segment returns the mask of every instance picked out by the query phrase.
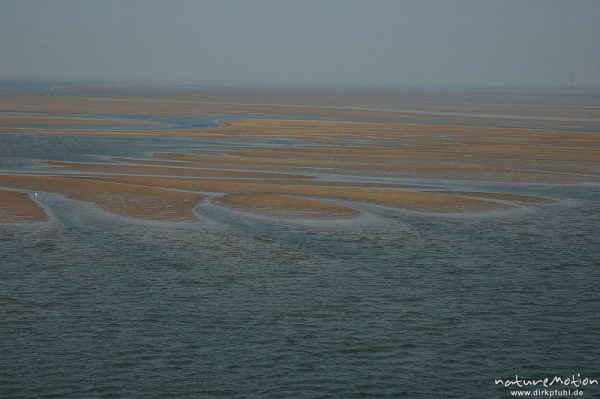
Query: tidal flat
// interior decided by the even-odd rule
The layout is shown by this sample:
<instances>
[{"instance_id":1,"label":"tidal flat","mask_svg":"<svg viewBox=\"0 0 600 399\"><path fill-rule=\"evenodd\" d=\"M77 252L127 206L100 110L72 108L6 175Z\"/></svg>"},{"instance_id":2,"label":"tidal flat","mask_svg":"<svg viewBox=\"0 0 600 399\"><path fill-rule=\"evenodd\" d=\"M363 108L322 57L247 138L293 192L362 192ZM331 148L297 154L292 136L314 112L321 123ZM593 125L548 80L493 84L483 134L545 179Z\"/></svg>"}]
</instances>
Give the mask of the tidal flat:
<instances>
[{"instance_id":1,"label":"tidal flat","mask_svg":"<svg viewBox=\"0 0 600 399\"><path fill-rule=\"evenodd\" d=\"M74 87L58 92L0 92L0 398L85 397L195 398L202 397L416 397L506 397L507 390L492 383L498 377L583 374L597 378L600 342L600 97L591 94L249 89Z\"/></svg>"}]
</instances>

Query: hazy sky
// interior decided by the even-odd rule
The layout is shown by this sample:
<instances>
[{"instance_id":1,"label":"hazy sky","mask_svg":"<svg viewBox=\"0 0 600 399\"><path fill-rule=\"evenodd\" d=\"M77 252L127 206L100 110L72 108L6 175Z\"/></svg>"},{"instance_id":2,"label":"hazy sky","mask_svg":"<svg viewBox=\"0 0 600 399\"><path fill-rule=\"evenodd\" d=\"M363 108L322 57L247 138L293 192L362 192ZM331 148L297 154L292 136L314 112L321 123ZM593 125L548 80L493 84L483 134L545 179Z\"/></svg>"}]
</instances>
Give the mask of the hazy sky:
<instances>
[{"instance_id":1,"label":"hazy sky","mask_svg":"<svg viewBox=\"0 0 600 399\"><path fill-rule=\"evenodd\" d=\"M600 87L600 0L579 1L575 0L471 0L408 1L394 0L216 0L212 1L196 0L0 0L0 80L78 80L210 84L434 86L549 86Z\"/></svg>"}]
</instances>

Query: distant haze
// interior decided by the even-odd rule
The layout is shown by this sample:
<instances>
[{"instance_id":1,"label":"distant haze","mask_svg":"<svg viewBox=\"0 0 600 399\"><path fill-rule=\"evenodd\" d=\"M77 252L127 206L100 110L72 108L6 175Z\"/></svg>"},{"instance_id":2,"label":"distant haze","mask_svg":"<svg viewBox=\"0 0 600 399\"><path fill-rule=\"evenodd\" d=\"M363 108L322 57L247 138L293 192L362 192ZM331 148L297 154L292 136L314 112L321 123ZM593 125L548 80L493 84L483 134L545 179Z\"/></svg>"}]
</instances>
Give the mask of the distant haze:
<instances>
[{"instance_id":1,"label":"distant haze","mask_svg":"<svg viewBox=\"0 0 600 399\"><path fill-rule=\"evenodd\" d=\"M409 1L389 0L241 0L237 1L151 0L0 0L0 80L58 80L222 85L274 85L480 87L550 87L581 88L600 87L600 1L506 0Z\"/></svg>"}]
</instances>

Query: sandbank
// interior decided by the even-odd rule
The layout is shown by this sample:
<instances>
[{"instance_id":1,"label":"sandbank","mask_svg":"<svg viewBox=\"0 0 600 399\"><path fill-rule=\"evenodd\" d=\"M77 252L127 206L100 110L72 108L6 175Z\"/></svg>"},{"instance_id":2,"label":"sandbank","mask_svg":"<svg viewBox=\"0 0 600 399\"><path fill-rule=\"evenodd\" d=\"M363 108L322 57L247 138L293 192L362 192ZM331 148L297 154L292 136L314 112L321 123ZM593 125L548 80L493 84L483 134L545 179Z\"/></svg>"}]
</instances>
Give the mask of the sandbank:
<instances>
[{"instance_id":1,"label":"sandbank","mask_svg":"<svg viewBox=\"0 0 600 399\"><path fill-rule=\"evenodd\" d=\"M329 218L340 218L355 217L361 214L360 212L352 208L313 199L301 198L278 194L229 194L217 199L218 203L240 210L271 216L282 217Z\"/></svg>"},{"instance_id":2,"label":"sandbank","mask_svg":"<svg viewBox=\"0 0 600 399\"><path fill-rule=\"evenodd\" d=\"M91 202L108 212L140 219L178 221L192 222L197 219L193 211L193 207L204 198L201 194L166 190L161 188L86 179L81 177L62 176L0 175L0 186L25 190L34 190L40 192L49 192L61 194L77 200Z\"/></svg>"},{"instance_id":3,"label":"sandbank","mask_svg":"<svg viewBox=\"0 0 600 399\"><path fill-rule=\"evenodd\" d=\"M150 175L196 177L245 178L284 179L290 180L299 179L310 179L313 177L299 175L262 172L261 173L240 171L215 170L205 169L193 169L181 167L177 168L169 167L136 166L128 165L104 164L73 163L49 161L42 164L58 168L72 171L117 174Z\"/></svg>"},{"instance_id":4,"label":"sandbank","mask_svg":"<svg viewBox=\"0 0 600 399\"><path fill-rule=\"evenodd\" d=\"M0 223L12 223L35 222L43 222L48 220L48 217L44 211L36 202L32 200L28 194L20 192L11 191L0 188Z\"/></svg>"},{"instance_id":5,"label":"sandbank","mask_svg":"<svg viewBox=\"0 0 600 399\"><path fill-rule=\"evenodd\" d=\"M426 192L401 191L392 189L330 186L320 186L268 183L234 182L197 179L185 179L142 176L95 176L88 179L116 182L127 184L179 190L239 194L277 194L338 199L365 202L402 209L425 212L474 212L510 208L510 205L503 204L477 199Z\"/></svg>"},{"instance_id":6,"label":"sandbank","mask_svg":"<svg viewBox=\"0 0 600 399\"><path fill-rule=\"evenodd\" d=\"M526 203L535 204L546 204L555 203L556 201L548 198L536 196L514 194L500 193L483 192L467 191L439 191L428 191L430 192L445 193L445 194L465 196L467 197L484 198Z\"/></svg>"}]
</instances>

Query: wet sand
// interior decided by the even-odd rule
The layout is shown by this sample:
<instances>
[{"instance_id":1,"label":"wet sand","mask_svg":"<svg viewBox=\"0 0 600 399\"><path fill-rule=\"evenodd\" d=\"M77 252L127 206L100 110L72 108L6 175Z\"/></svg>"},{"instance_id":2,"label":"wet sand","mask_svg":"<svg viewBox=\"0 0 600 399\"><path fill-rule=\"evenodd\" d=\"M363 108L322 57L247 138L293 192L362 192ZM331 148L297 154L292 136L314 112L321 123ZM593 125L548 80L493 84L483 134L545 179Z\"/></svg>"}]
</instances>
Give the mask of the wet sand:
<instances>
[{"instance_id":1,"label":"wet sand","mask_svg":"<svg viewBox=\"0 0 600 399\"><path fill-rule=\"evenodd\" d=\"M25 193L7 190L0 188L0 223L16 223L39 222L43 222L48 220L48 217L42 208Z\"/></svg>"},{"instance_id":2,"label":"wet sand","mask_svg":"<svg viewBox=\"0 0 600 399\"><path fill-rule=\"evenodd\" d=\"M229 123L222 131L233 137L260 138L292 138L305 140L314 139L309 146L283 146L267 149L244 149L219 151L219 155L206 155L155 153L157 159L185 161L235 169L311 171L344 175L366 175L403 178L441 179L517 182L570 183L600 181L600 140L596 134L576 132L554 132L531 129L502 129L498 128L416 125L392 125L365 123L318 121L274 121L253 120Z\"/></svg>"},{"instance_id":3,"label":"wet sand","mask_svg":"<svg viewBox=\"0 0 600 399\"><path fill-rule=\"evenodd\" d=\"M366 202L401 209L425 212L477 212L510 208L510 205L477 199L425 192L402 191L390 189L353 187L300 185L269 183L259 183L239 181L234 182L226 181L153 177L143 176L95 176L88 179L122 183L130 185L134 185L200 192L246 194L253 194L257 193L266 194L294 195L321 198L339 199L353 201Z\"/></svg>"},{"instance_id":4,"label":"wet sand","mask_svg":"<svg viewBox=\"0 0 600 399\"><path fill-rule=\"evenodd\" d=\"M596 369L600 355L598 237L600 222L600 184L578 184L580 177L566 173L596 173L597 134L571 131L524 130L483 126L483 117L472 127L453 126L423 115L419 125L389 116L375 123L340 121L270 121L237 115L242 124L225 128L141 131L55 131L42 138L23 126L20 134L0 135L0 187L23 190L49 214L50 222L27 225L0 224L0 324L3 397L200 397L207 396L246 397L375 396L420 398L478 396L475 392L491 392L493 377L502 370L537 375ZM498 106L459 104L452 110L553 114L549 107L524 112L527 104L506 101ZM96 101L99 114L108 102L116 113L169 109L161 104L118 101ZM55 100L41 95L38 106L61 107L69 112L92 105L94 100ZM200 104L174 102L167 107L194 117ZM414 108L435 110L437 98L419 98ZM312 179L267 178L258 171L285 175L297 173ZM334 105L335 99L308 94L299 99ZM208 101L225 102L233 96L212 91ZM330 117L366 115L352 110L331 111ZM250 94L239 101L254 102L275 102L276 96L256 99ZM174 91L171 98L196 101L191 95ZM362 96L348 97L344 105L361 105ZM114 134L135 139L97 139ZM583 103L557 111L566 115ZM168 96L159 93L146 99L159 100ZM62 161L53 167L43 161ZM184 133L189 139L172 139Z\"/></svg>"},{"instance_id":5,"label":"wet sand","mask_svg":"<svg viewBox=\"0 0 600 399\"><path fill-rule=\"evenodd\" d=\"M103 175L0 175L0 185L12 188L58 193L82 201L92 202L104 210L126 216L144 219L183 221L195 220L192 208L204 199L203 193L213 193L226 194L220 203L230 206L278 216L300 217L315 216L344 217L357 216L360 212L350 207L327 203L319 199L338 199L370 203L401 209L424 212L476 212L510 208L510 205L442 193L403 191L360 183L320 182L300 184L258 180L230 180L142 176ZM301 196L310 198L298 198L289 196Z\"/></svg>"},{"instance_id":6,"label":"wet sand","mask_svg":"<svg viewBox=\"0 0 600 399\"><path fill-rule=\"evenodd\" d=\"M172 191L159 188L85 179L80 177L43 176L23 175L0 175L0 186L32 191L47 192L62 194L73 199L93 203L106 211L125 216L142 219L176 221L183 221L187 222L198 220L192 210L194 206L204 198L201 194Z\"/></svg>"},{"instance_id":7,"label":"wet sand","mask_svg":"<svg viewBox=\"0 0 600 399\"><path fill-rule=\"evenodd\" d=\"M316 200L276 194L229 194L217 199L218 203L237 209L265 215L278 217L333 218L353 217L357 216L361 213L354 209L347 207Z\"/></svg>"},{"instance_id":8,"label":"wet sand","mask_svg":"<svg viewBox=\"0 0 600 399\"><path fill-rule=\"evenodd\" d=\"M180 168L162 167L136 166L124 165L102 164L72 163L49 161L42 164L47 165L63 170L82 172L141 175L154 175L171 176L196 177L246 178L281 179L293 180L296 179L310 179L313 177L292 174L272 173L265 172L259 173L239 171L235 171L185 168L183 164Z\"/></svg>"},{"instance_id":9,"label":"wet sand","mask_svg":"<svg viewBox=\"0 0 600 399\"><path fill-rule=\"evenodd\" d=\"M16 111L111 113L154 115L162 113L174 115L238 115L247 114L260 115L305 116L360 120L383 120L389 122L405 122L413 120L430 120L433 112L437 122L463 122L466 114L480 125L487 121L495 123L509 116L534 119L520 119L520 125L535 125L597 127L600 116L600 99L593 93L526 93L467 91L435 91L363 89L293 89L215 88L155 88L133 87L71 87L68 93L49 93L43 96L29 94L25 92L0 95L1 109ZM543 120L544 117L568 118L573 120Z\"/></svg>"},{"instance_id":10,"label":"wet sand","mask_svg":"<svg viewBox=\"0 0 600 399\"><path fill-rule=\"evenodd\" d=\"M511 165L506 161L506 167L481 166L479 160L463 161L459 158L454 161L438 162L440 161L429 162L424 158L417 161L401 149L388 149L356 150L349 149L342 155L337 154L335 148L331 152L306 150L306 155L295 152L283 153L277 151L267 152L254 152L230 151L231 156L196 156L187 154L159 153L155 155L160 159L187 161L191 165L209 168L240 169L274 171L294 171L298 173L322 173L327 174L404 178L468 180L505 182L546 182L550 183L600 181L600 176L590 175L595 171L581 164L564 169L555 163L551 165L524 165L518 162ZM554 170L539 170L540 167L556 169ZM397 155L390 155L393 151Z\"/></svg>"},{"instance_id":11,"label":"wet sand","mask_svg":"<svg viewBox=\"0 0 600 399\"><path fill-rule=\"evenodd\" d=\"M597 98L583 95L513 97L504 94L488 95L475 93L472 98L457 94L434 93L413 95L411 104L402 94L365 92L361 98L342 92L317 95L301 91L291 94L275 91L230 90L124 89L79 88L67 96L0 95L0 105L6 112L41 113L31 117L7 114L2 118L10 127L0 128L3 133L29 133L27 125L73 123L107 123L115 120L92 115L112 115L126 124L128 115L155 115L198 117L209 115L237 115L220 127L203 128L161 129L159 125L142 130L129 129L125 126L116 130L43 128L34 130L36 134L106 137L171 137L220 141L213 145L174 151L157 151L150 159L114 158L115 164L64 162L40 162L36 168L47 175L5 175L0 178L10 187L58 192L79 200L93 202L107 211L134 217L167 220L195 220L191 209L208 193L222 196L218 203L237 209L276 215L315 215L350 216L358 214L357 210L328 203L322 200L354 201L419 212L476 212L512 208L521 204L549 204L552 199L510 193L452 190L453 181L469 181L559 184L600 183L600 135L583 130L600 130L600 113L593 107ZM348 182L348 177L374 179L355 183ZM402 179L417 179L419 184L403 184ZM86 115L83 121L72 117L78 113ZM378 178L392 179L390 183L378 182ZM134 205L139 199L142 205L138 210ZM41 112L53 112L43 119Z\"/></svg>"},{"instance_id":12,"label":"wet sand","mask_svg":"<svg viewBox=\"0 0 600 399\"><path fill-rule=\"evenodd\" d=\"M438 193L444 193L452 195L456 195L469 197L494 199L499 200L504 200L508 201L535 204L544 204L555 203L556 201L547 198L535 196L525 195L510 194L500 193L480 192L472 191L431 191Z\"/></svg>"}]
</instances>

